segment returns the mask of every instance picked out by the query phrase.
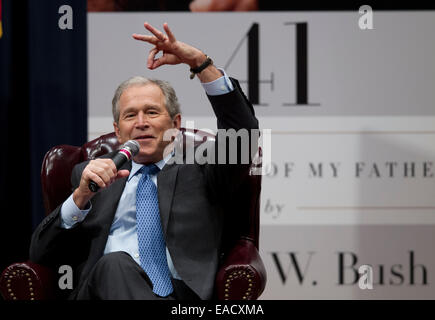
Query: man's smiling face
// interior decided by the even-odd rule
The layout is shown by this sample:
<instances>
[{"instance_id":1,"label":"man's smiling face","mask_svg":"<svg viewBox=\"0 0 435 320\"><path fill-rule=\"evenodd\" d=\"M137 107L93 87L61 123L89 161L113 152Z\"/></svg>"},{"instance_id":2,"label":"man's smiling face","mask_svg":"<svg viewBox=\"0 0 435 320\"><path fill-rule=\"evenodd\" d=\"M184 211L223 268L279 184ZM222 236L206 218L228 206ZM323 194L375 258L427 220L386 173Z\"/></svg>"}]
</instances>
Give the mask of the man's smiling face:
<instances>
[{"instance_id":1,"label":"man's smiling face","mask_svg":"<svg viewBox=\"0 0 435 320\"><path fill-rule=\"evenodd\" d=\"M134 85L127 88L122 94L119 101L119 121L113 123L116 135L120 144L132 139L139 142L140 146L140 150L134 159L137 163L148 164L158 162L163 158L163 152L165 148L171 141L163 141L164 133L168 130L173 128L180 129L181 115L179 114L171 118L165 106L165 97L162 91L157 85L151 83L144 85Z\"/></svg>"}]
</instances>

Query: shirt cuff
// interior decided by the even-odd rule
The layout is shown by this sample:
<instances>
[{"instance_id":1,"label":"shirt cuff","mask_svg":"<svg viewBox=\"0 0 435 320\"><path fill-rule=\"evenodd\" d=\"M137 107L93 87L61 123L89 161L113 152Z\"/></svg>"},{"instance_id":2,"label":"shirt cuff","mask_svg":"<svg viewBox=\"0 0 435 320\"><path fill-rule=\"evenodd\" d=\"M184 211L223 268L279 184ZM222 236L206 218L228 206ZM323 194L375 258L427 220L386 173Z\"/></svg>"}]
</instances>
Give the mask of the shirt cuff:
<instances>
[{"instance_id":1,"label":"shirt cuff","mask_svg":"<svg viewBox=\"0 0 435 320\"><path fill-rule=\"evenodd\" d=\"M61 208L61 227L65 229L69 229L73 227L77 223L83 221L88 213L92 207L90 201L87 206L89 208L82 210L80 210L75 203L73 199L73 194L71 194L69 198L64 202Z\"/></svg>"},{"instance_id":2,"label":"shirt cuff","mask_svg":"<svg viewBox=\"0 0 435 320\"><path fill-rule=\"evenodd\" d=\"M213 81L201 84L208 95L213 96L225 94L230 92L234 90L233 84L231 82L228 76L224 70L220 68L217 69L222 73L223 76Z\"/></svg>"}]
</instances>

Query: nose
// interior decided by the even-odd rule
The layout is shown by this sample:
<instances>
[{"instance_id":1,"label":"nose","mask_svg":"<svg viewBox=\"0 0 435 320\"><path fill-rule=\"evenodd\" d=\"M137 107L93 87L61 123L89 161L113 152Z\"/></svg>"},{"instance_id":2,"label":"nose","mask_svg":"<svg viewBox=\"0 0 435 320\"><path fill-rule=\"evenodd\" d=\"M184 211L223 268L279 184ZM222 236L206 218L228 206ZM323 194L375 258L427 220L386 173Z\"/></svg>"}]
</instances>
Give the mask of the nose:
<instances>
[{"instance_id":1,"label":"nose","mask_svg":"<svg viewBox=\"0 0 435 320\"><path fill-rule=\"evenodd\" d=\"M140 129L143 129L149 127L148 118L145 114L144 112L140 111L137 116L136 127Z\"/></svg>"}]
</instances>

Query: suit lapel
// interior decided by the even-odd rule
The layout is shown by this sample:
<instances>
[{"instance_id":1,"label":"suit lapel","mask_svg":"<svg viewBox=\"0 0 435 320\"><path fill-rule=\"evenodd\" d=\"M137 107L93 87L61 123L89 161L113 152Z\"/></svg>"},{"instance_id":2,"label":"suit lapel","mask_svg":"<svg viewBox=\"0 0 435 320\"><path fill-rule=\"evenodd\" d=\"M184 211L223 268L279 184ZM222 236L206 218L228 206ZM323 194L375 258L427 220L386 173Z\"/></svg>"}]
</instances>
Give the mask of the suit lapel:
<instances>
[{"instance_id":1,"label":"suit lapel","mask_svg":"<svg viewBox=\"0 0 435 320\"><path fill-rule=\"evenodd\" d=\"M157 177L157 181L158 195L160 214L163 232L166 236L167 230L167 226L169 219L171 206L174 193L179 166L174 164L165 165L159 173Z\"/></svg>"}]
</instances>

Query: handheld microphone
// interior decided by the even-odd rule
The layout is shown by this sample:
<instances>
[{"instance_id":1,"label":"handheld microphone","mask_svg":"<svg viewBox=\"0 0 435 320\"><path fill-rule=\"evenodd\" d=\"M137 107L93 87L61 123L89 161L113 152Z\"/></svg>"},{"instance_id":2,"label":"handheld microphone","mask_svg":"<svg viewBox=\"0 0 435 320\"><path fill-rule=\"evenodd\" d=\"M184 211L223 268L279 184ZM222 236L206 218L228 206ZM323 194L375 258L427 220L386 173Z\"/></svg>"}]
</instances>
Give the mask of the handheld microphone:
<instances>
[{"instance_id":1,"label":"handheld microphone","mask_svg":"<svg viewBox=\"0 0 435 320\"><path fill-rule=\"evenodd\" d=\"M118 171L126 162L130 161L139 151L140 147L140 146L138 142L134 140L130 140L128 141L122 145L118 152L114 155L112 159ZM93 192L97 192L100 188L94 181L90 181L88 186L91 191Z\"/></svg>"}]
</instances>

